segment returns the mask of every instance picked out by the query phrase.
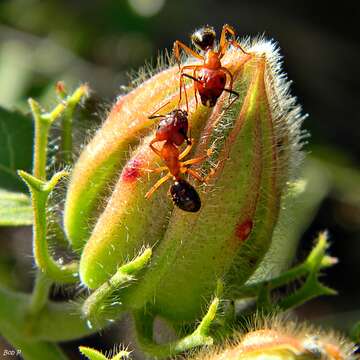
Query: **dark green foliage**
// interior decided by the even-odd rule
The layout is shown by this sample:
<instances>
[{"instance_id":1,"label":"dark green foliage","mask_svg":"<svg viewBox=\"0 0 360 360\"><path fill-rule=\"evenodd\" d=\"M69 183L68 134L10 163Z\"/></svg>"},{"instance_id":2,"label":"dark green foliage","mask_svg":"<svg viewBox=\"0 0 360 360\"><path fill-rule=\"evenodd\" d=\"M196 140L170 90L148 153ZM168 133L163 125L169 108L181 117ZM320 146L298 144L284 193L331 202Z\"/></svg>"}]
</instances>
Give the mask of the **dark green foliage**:
<instances>
[{"instance_id":1,"label":"dark green foliage","mask_svg":"<svg viewBox=\"0 0 360 360\"><path fill-rule=\"evenodd\" d=\"M20 169L31 172L33 143L33 125L30 117L24 115L19 112L10 111L0 107L0 188L8 190L25 192L26 188L24 184L17 174L16 171Z\"/></svg>"}]
</instances>

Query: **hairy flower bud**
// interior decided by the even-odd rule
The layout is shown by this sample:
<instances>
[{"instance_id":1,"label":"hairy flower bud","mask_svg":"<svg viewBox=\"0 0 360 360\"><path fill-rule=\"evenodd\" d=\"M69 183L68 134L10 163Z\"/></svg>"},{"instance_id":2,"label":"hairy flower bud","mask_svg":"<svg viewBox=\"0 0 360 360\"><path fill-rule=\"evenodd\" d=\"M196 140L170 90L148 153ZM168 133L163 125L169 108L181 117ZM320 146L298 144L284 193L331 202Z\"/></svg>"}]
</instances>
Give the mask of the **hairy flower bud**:
<instances>
[{"instance_id":1,"label":"hairy flower bud","mask_svg":"<svg viewBox=\"0 0 360 360\"><path fill-rule=\"evenodd\" d=\"M355 349L354 344L334 332L327 332L321 329L316 328L307 324L299 324L293 321L287 319L286 321L275 318L261 321L264 323L256 326L244 335L240 334L232 344L228 344L219 350L215 348L206 350L191 358L193 360L259 360L263 359L286 360L314 360L318 359L341 360L345 360L355 359L353 354Z\"/></svg>"},{"instance_id":2,"label":"hairy flower bud","mask_svg":"<svg viewBox=\"0 0 360 360\"><path fill-rule=\"evenodd\" d=\"M230 107L227 94L221 95L214 108L196 105L192 81L187 82L187 93L189 101L189 122L195 145L191 157L207 157L196 169L210 180L205 186L194 185L201 197L201 209L195 213L186 212L174 206L166 192L169 185L164 185L149 199L145 199L145 194L159 178L159 174L150 174L147 170L163 165L160 158L148 147L154 136L153 121L147 117L161 106L168 103L160 112L166 113L177 107L179 87L179 72L175 66L157 74L125 96L119 99L103 125L87 146L75 166L67 196L64 221L67 233L73 247L81 250L80 275L83 283L93 289L98 288L125 262L137 255L144 246L154 246L151 262L137 281L122 290L122 303L126 308L139 309L151 301L155 313L175 323L192 321L198 317L215 291L217 280L222 279L225 285L225 295L230 295L233 289L242 285L256 269L270 246L274 227L277 221L280 203L288 182L301 158L301 139L300 126L303 119L294 98L289 95L288 84L279 69L279 53L273 44L260 39L246 45L248 55L235 48L225 54L222 63L234 76L234 89L241 95Z\"/></svg>"}]
</instances>

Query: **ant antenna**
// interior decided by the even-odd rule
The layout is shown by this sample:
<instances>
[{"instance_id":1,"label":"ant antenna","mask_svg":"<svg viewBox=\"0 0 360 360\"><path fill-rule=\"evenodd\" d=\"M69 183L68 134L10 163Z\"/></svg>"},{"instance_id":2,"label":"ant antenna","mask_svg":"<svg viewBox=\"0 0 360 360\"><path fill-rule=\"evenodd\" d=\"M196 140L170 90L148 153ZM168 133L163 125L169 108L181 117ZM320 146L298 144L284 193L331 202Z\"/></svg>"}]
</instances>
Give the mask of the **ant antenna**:
<instances>
[{"instance_id":1,"label":"ant antenna","mask_svg":"<svg viewBox=\"0 0 360 360\"><path fill-rule=\"evenodd\" d=\"M149 114L148 119L162 118L167 116L165 115L155 115L158 111L162 109L169 104L170 104L170 101L168 101L168 102L161 106L157 109L150 115Z\"/></svg>"}]
</instances>

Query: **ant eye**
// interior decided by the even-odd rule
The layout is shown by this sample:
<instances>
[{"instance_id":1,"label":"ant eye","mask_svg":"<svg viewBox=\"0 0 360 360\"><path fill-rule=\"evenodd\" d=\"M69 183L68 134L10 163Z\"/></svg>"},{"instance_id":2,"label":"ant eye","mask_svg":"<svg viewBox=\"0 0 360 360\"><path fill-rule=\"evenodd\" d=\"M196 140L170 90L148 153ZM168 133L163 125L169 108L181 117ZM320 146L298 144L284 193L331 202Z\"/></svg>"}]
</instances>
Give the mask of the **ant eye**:
<instances>
[{"instance_id":1,"label":"ant eye","mask_svg":"<svg viewBox=\"0 0 360 360\"><path fill-rule=\"evenodd\" d=\"M206 26L194 32L191 38L192 43L198 48L204 51L214 46L216 35L214 28L209 26Z\"/></svg>"}]
</instances>

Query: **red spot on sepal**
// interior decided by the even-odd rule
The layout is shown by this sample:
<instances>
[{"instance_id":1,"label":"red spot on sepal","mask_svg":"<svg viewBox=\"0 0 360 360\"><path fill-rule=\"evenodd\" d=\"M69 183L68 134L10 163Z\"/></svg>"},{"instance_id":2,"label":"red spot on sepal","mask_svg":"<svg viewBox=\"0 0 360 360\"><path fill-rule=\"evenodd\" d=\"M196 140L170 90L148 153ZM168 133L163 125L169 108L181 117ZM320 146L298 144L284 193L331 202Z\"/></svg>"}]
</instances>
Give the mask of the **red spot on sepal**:
<instances>
[{"instance_id":1,"label":"red spot on sepal","mask_svg":"<svg viewBox=\"0 0 360 360\"><path fill-rule=\"evenodd\" d=\"M121 180L125 182L133 182L135 181L142 176L142 167L143 163L144 162L139 159L136 158L131 160L125 165L121 175Z\"/></svg>"},{"instance_id":2,"label":"red spot on sepal","mask_svg":"<svg viewBox=\"0 0 360 360\"><path fill-rule=\"evenodd\" d=\"M252 230L253 226L253 221L250 219L248 219L243 222L239 224L237 224L235 230L235 235L240 239L238 240L244 241L248 238Z\"/></svg>"}]
</instances>

